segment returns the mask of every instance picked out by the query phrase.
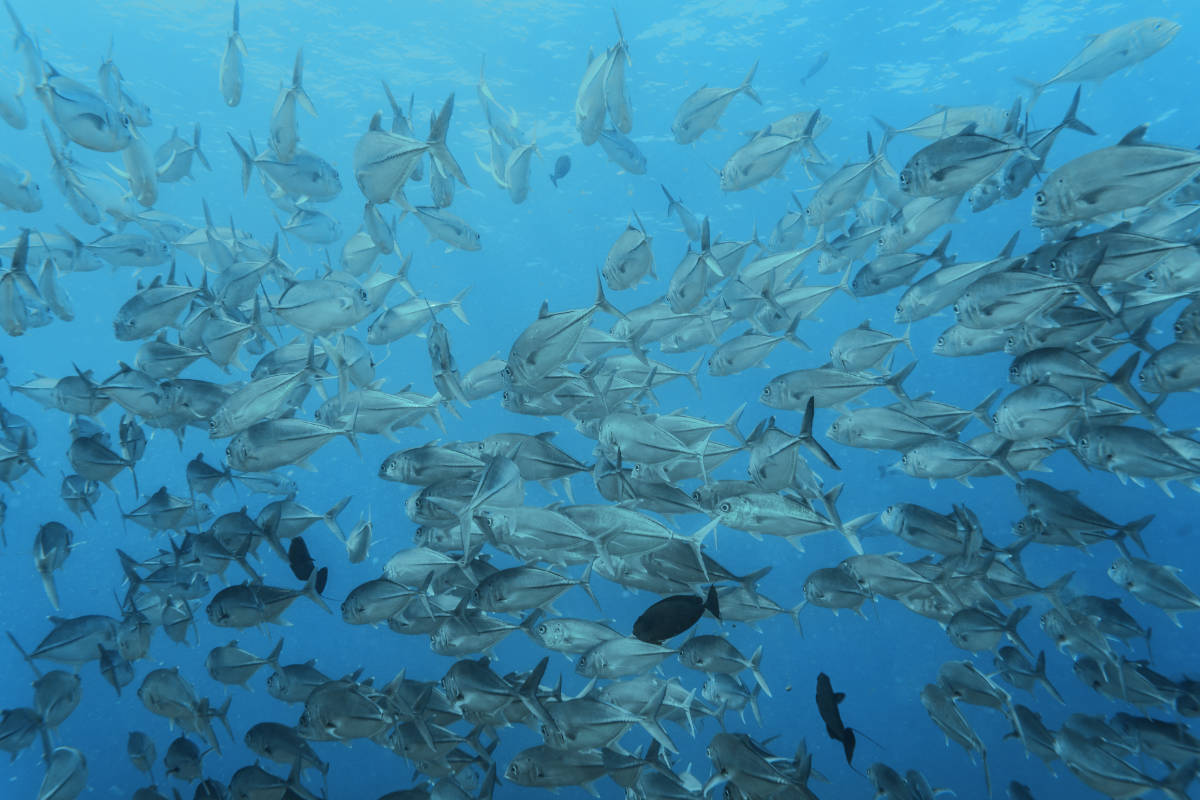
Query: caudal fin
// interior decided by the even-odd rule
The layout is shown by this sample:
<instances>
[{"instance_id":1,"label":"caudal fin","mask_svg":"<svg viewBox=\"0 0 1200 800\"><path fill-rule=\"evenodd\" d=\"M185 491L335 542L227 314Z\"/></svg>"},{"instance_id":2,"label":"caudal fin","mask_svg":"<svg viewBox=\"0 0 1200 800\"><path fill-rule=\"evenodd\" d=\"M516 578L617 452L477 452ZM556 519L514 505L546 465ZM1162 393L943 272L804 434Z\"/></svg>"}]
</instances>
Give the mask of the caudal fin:
<instances>
[{"instance_id":1,"label":"caudal fin","mask_svg":"<svg viewBox=\"0 0 1200 800\"><path fill-rule=\"evenodd\" d=\"M430 149L430 154L446 172L452 176L466 188L470 188L466 177L458 163L450 152L446 144L446 137L454 105L454 94L450 93L438 114L433 121L427 143Z\"/></svg>"},{"instance_id":2,"label":"caudal fin","mask_svg":"<svg viewBox=\"0 0 1200 800\"><path fill-rule=\"evenodd\" d=\"M243 195L247 193L251 175L253 170L254 161L250 154L239 144L232 134L228 134L231 142L242 163L242 177ZM207 161L202 158L206 166L208 166Z\"/></svg>"},{"instance_id":3,"label":"caudal fin","mask_svg":"<svg viewBox=\"0 0 1200 800\"><path fill-rule=\"evenodd\" d=\"M1079 120L1076 116L1078 109L1082 87L1078 87L1074 95L1072 102L1061 123L1060 127L1068 128L1089 135L1096 135L1096 132L1091 127Z\"/></svg>"},{"instance_id":4,"label":"caudal fin","mask_svg":"<svg viewBox=\"0 0 1200 800\"><path fill-rule=\"evenodd\" d=\"M745 94L751 99L762 106L762 100L753 88L751 84L756 72L759 63L757 59L739 86L739 90Z\"/></svg>"},{"instance_id":5,"label":"caudal fin","mask_svg":"<svg viewBox=\"0 0 1200 800\"><path fill-rule=\"evenodd\" d=\"M1047 84L1037 82L1033 80L1021 77L1016 77L1017 82L1031 90L1029 102L1026 109L1027 113L1031 113L1038 99L1047 87Z\"/></svg>"}]
</instances>

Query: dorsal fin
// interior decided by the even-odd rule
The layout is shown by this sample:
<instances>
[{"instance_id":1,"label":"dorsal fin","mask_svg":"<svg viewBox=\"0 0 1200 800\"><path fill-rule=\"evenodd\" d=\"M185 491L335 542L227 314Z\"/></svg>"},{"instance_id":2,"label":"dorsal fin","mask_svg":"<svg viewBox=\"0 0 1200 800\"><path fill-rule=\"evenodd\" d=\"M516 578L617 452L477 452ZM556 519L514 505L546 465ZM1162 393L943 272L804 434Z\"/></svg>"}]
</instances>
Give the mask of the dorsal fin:
<instances>
[{"instance_id":1,"label":"dorsal fin","mask_svg":"<svg viewBox=\"0 0 1200 800\"><path fill-rule=\"evenodd\" d=\"M1014 252L1015 246L1019 237L1019 231L1014 233L1000 253L999 258L1010 258L1013 252Z\"/></svg>"},{"instance_id":2,"label":"dorsal fin","mask_svg":"<svg viewBox=\"0 0 1200 800\"><path fill-rule=\"evenodd\" d=\"M1129 132L1118 142L1118 146L1128 146L1141 144L1148 130L1148 124L1142 124Z\"/></svg>"}]
</instances>

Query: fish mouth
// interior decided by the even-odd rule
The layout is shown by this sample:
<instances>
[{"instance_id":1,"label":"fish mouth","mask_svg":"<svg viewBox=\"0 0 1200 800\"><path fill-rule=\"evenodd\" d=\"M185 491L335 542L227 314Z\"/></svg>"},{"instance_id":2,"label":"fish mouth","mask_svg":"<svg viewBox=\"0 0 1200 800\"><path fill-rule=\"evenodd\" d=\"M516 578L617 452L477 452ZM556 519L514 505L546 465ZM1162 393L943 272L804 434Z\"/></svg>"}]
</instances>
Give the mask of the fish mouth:
<instances>
[{"instance_id":1,"label":"fish mouth","mask_svg":"<svg viewBox=\"0 0 1200 800\"><path fill-rule=\"evenodd\" d=\"M1035 205L1032 211L1031 216L1033 224L1040 227L1051 227L1055 225L1063 223L1055 219L1051 210L1044 205L1041 206Z\"/></svg>"}]
</instances>

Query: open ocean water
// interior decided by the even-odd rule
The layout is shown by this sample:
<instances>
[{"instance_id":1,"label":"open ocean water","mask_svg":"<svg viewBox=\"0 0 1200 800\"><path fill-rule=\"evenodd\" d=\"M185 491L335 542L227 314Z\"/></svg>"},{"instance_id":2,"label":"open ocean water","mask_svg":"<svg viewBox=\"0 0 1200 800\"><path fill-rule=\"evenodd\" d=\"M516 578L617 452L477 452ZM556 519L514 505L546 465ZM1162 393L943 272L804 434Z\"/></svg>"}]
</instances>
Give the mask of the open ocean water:
<instances>
[{"instance_id":1,"label":"open ocean water","mask_svg":"<svg viewBox=\"0 0 1200 800\"><path fill-rule=\"evenodd\" d=\"M13 10L54 69L92 89L109 47L128 93L150 109L153 124L139 129L153 151L177 128L186 140L198 124L210 171L193 162L190 179L160 184L153 208L204 234L203 201L217 227L268 246L287 214L273 205L256 173L243 193L240 161L229 138L265 147L273 108L303 47L303 86L319 116L297 109L299 141L338 169L342 191L317 207L341 225L328 245L281 236L280 257L300 281L319 278L362 224L364 201L355 180L354 149L378 110L388 131L392 114L379 82L386 79L423 140L429 117L454 93L447 144L471 185L456 187L451 210L479 233L479 251L449 249L395 203L379 207L395 231L397 253L379 256L374 267L393 274L410 254L409 280L422 297L444 303L470 287L461 307L470 324L441 311L460 373L508 351L545 301L552 312L589 307L608 250L636 212L651 238L656 277L606 296L623 313L658 301L691 243L668 208L662 185L724 240L764 239L797 196L804 205L833 168L867 159L866 135L878 146L884 133L873 117L900 128L948 105L1006 108L1030 91L1017 79L1048 80L1095 35L1146 16L1180 24L1175 40L1140 63L1083 86L1078 115L1097 135L1062 132L1042 175L1149 122L1148 140L1190 149L1200 143L1195 93L1200 6L1187 2L696 2L617 5L629 56L624 81L646 174L631 174L579 139L574 108L590 50L600 59L619 39L609 6L566 2L243 2L244 93L235 108L224 102L217 77L230 26L231 4L180 2L27 3L13 0ZM554 443L590 468L596 443L565 417L513 414L495 394L441 411L445 423L357 437L361 454L339 436L311 456L312 470L284 466L299 502L321 513L349 495L338 521L346 532L369 515L374 538L365 561L350 564L343 544L320 521L303 535L317 565L328 567L327 614L301 596L276 623L236 630L213 626L204 610L223 581L190 602L196 623L181 643L156 630L130 684L117 693L91 661L80 665L82 701L48 738L87 756L86 797L129 797L152 782L125 755L128 733L144 730L158 747L152 777L162 795L193 796L196 786L164 775L162 756L181 729L145 708L136 691L150 670L175 667L214 708L231 698L227 730L214 722L221 751L203 755L203 776L223 783L259 757L242 743L247 729L265 720L296 726L304 706L283 704L266 691L267 665L242 688L213 681L204 665L210 649L230 642L263 656L283 637L282 664L308 661L333 679L355 673L381 687L403 670L408 679L438 682L457 659L431 652L429 637L343 623L338 605L414 537L404 501L419 487L381 480L378 467L391 451L505 433L555 432ZM758 696L761 719L728 711L724 730L747 735L787 760L806 742L815 772L807 788L820 798L869 798L876 792L863 773L874 762L923 773L930 784L966 799L987 796L980 759L945 739L920 702L943 662L966 659L993 675L993 652L956 648L938 622L881 597L856 613L809 606L752 625L703 617L698 632L725 635L746 657L759 648L770 696ZM120 616L127 588L116 548L143 562L183 541L180 531L155 533L122 518L160 488L187 499L186 464L198 453L221 465L228 443L193 425L183 436L142 423L151 440L136 469L140 497L126 471L101 491L94 515L73 516L59 496L72 437L68 415L14 391L2 404L36 428L36 467L5 487L7 545L0 558L2 625L29 651L52 629L48 617ZM795 435L803 411L769 409L759 395L777 374L824 365L835 337L865 321L901 336L907 327L892 318L901 287L871 298L838 291L795 329L812 352L783 341L760 366L733 376L671 380L640 401L653 414L679 410L720 423L744 405L738 428L745 435L767 417ZM91 370L98 384L134 359L141 341L117 341L112 323L121 305L168 266L59 271L76 313L0 343L10 385ZM956 503L973 510L987 539L1004 548L1016 542L1010 526L1027 513L1007 476L928 482L893 469L901 454L845 447L824 434L840 412L817 407L813 431L841 468L833 471L800 448L827 490L844 482L836 510L845 521L910 502L947 514ZM1178 568L1185 584L1200 582L1194 531L1198 496L1181 479L1166 492L1081 465L1062 434L1044 472L1021 472L1067 491L1121 525L1151 513L1142 557ZM1120 551L1104 542L1082 549L1029 544L1018 560L1037 587L1074 572L1065 595L1116 597L1153 637L1111 647L1176 682L1198 672L1197 615L1182 614L1178 628L1159 608L1139 602L1105 574ZM25 129L0 125L0 154L40 185L40 211L0 210L0 242L13 244L23 228L95 241L107 230L150 235L133 220L82 221L55 185L41 121L54 125L33 86L24 88ZM803 602L805 578L854 554L835 530L803 537L802 546L721 526L705 538L705 550L736 576L771 567L756 589L788 610ZM996 389L1011 393L1006 352L951 359L934 353L936 339L956 319L950 308L910 326L912 353L900 346L882 372L918 362L903 389L970 410ZM409 787L459 797L379 742L313 743L329 774L303 770L304 791L331 798L374 798ZM1103 697L1072 674L1079 649L1060 651L1038 624L1052 602L1038 593L1000 604L1033 606L1018 628L1066 703L994 680L1057 731L1070 714L1144 713L1127 702ZM818 109L831 122L816 142L831 165L805 168L803 153L755 189L723 193L716 173L750 133L790 114ZM1060 760L1049 764L1029 755L998 710L959 704L986 749L994 797L1019 780L1038 798L1098 798ZM1030 215L1039 178L1022 195L975 214L964 199L951 221L910 250L929 253L947 229L959 263L993 258L1015 232L1018 256L1043 244ZM496 101L514 112L523 142L536 141L527 200L516 205L488 172L491 137L476 88L483 59ZM460 747L479 758L460 782L475 797L489 759L499 775L495 798L542 794L505 776L514 755L543 741L536 723L488 728ZM553 602L558 614L604 620L623 635L657 596L594 576L599 611L578 587ZM550 655L542 686L574 697L588 684L573 663L516 630L493 648L495 673L526 672ZM687 146L674 142L671 125L682 102L700 86L736 87L756 61L755 101L735 95L715 128ZM384 391L436 392L424 337L368 347ZM714 769L705 749L722 724L700 716L695 729L664 723L677 749L669 768L708 783ZM37 529L53 520L74 532L73 550L55 575L61 610L52 609L31 555ZM818 716L813 687L821 671L845 694L841 716L859 735L852 768ZM38 793L45 770L37 738L6 767L0 798L76 796ZM0 708L31 706L33 674L14 648L0 646ZM1026 122L1035 131L1058 123L1077 84L1068 80L1044 91ZM1200 425L1196 394L1180 390L1157 407L1167 429L1188 432ZM259 355L246 349L227 371L201 358L182 377L227 384L246 380ZM274 497L225 484L207 501L217 516L246 507L252 516ZM940 559L893 536L876 519L861 531L867 552ZM302 585L265 544L253 566L270 586ZM1171 343L1174 319L1190 300L1183 290L1146 335L1151 351ZM69 146L74 159L120 183L121 155ZM672 354L647 341L646 354L684 372L711 355L714 345ZM177 281L199 285L205 269L192 250L172 246ZM0 91L13 94L26 67L16 51L0 49ZM670 657L658 669L700 695L705 676ZM926 141L900 134L886 144L897 171ZM660 518L685 537L709 523L703 512ZM1158 780L1171 770L1145 753L1122 751L1128 762ZM527 482L526 505L565 503L562 491ZM586 471L571 478L575 502L604 502ZM801 268L806 285L836 286L843 274L820 274L815 254ZM713 470L713 479L747 479L744 451ZM115 403L93 417L116 441L123 412ZM619 745L640 756L653 739L634 724ZM405 190L413 206L430 203L428 157L424 181ZM847 404L881 406L896 400L880 387ZM267 279L258 291L264 311L285 287ZM1188 723L1175 706L1146 707L1148 716ZM1125 342L1101 366L1112 373L1135 348ZM497 568L522 563L490 545L483 549ZM554 186L548 177L560 156L570 156L571 170ZM600 776L593 791L617 798L626 790ZM281 345L299 333L273 321L268 328ZM309 420L321 402L314 391L295 414ZM599 310L591 324L606 331L615 319ZM376 311L348 332L363 339ZM853 215L826 224L832 240ZM474 726L461 720L448 727L465 738ZM262 767L286 778L288 767L262 760ZM234 564L223 580L236 584L246 577ZM962 441L987 430L973 419ZM585 565L549 567L579 577ZM584 797L585 789L568 786L558 796ZM385 305L408 299L395 285ZM73 668L38 659L38 669ZM1125 402L1108 386L1098 395Z\"/></svg>"}]
</instances>

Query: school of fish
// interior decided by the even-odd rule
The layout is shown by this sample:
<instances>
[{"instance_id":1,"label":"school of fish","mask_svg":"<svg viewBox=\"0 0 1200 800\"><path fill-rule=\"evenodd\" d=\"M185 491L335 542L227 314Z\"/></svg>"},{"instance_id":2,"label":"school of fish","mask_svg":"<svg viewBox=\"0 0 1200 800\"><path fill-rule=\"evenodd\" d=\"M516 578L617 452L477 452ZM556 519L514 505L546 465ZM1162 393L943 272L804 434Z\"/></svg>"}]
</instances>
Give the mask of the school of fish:
<instances>
[{"instance_id":1,"label":"school of fish","mask_svg":"<svg viewBox=\"0 0 1200 800\"><path fill-rule=\"evenodd\" d=\"M358 742L411 764L415 777L383 798L490 798L505 785L633 798L817 798L824 778L798 732L776 743L747 725L773 691L760 667L773 654L753 625L771 617L853 610L886 598L941 627L966 658L933 668L919 698L937 731L982 761L976 797L993 794L987 745L962 712L965 703L1002 716L1026 750L1058 773L1066 797L1081 784L1115 799L1157 791L1181 800L1200 769L1200 742L1184 720L1200 715L1200 682L1154 670L1147 619L1200 610L1200 600L1152 538L1154 517L1109 520L1042 466L1060 450L1116 480L1200 491L1200 440L1159 413L1167 397L1200 388L1200 151L1155 140L1145 124L1068 161L1050 152L1059 136L1106 138L1081 120L1079 89L1053 128L1032 130L1028 107L945 107L900 129L880 119L865 160L836 165L816 143L833 121L818 108L802 109L750 132L714 178L725 192L747 191L801 166L818 185L809 197L798 190L768 237L728 240L661 186L688 244L668 279L658 277L651 231L634 211L574 309L542 308L523 330L492 332L508 353L469 367L456 362L446 313L467 323L467 290L437 302L414 285L397 221L411 216L452 251L483 250L481 233L450 209L469 178L454 154L454 94L438 103L426 133L383 76L380 111L352 145L353 184L300 136L321 103L306 92L301 50L257 136L228 134L237 162L210 164L198 128L164 137L108 49L96 77L59 72L8 2L21 85L0 98L7 134L44 138L46 162L20 165L0 156L0 204L14 237L0 244L0 323L13 350L76 315L71 276L108 266L144 271L112 322L113 338L138 346L130 363L78 364L69 376L8 375L15 396L45 411L34 421L0 405L0 475L13 503L57 453L38 452L38 426L71 426L58 508L46 509L31 544L51 615L39 643L12 641L35 673L29 702L2 711L0 749L45 763L38 800L71 800L88 788L88 756L55 732L80 705L92 662L123 703L137 699L164 724L128 734L128 756L147 784L117 788L131 798L326 798L342 745ZM316 563L303 538L325 527L344 543L348 565L368 562L377 524L369 512L347 530L341 517L350 497L325 510L309 509L282 468L305 466L328 445L379 499L406 485L407 541L343 599L325 593L329 575L350 567ZM310 603L380 637L408 636L457 661L442 675L365 675L350 662L286 661L292 632L264 655L218 640L285 621L293 603ZM962 504L938 510L904 502L844 519L839 498L868 491L837 464L848 448L896 452L895 472L1016 493L1028 515L1004 531ZM615 43L588 58L573 106L577 136L633 176L647 173L627 84L632 50L617 18ZM513 204L572 181L568 155L539 176L537 136L492 91L481 68L477 93L490 153L476 162ZM1012 366L974 408L957 408L923 394L908 327L950 309L955 322L936 339L935 354L951 359L1004 351ZM756 589L773 565L737 576L716 559L720 530L802 543L815 534L838 536L846 558L823 566L798 562L793 596L772 599ZM269 242L234 224L214 202L193 222L156 211L157 197L200 167L240 174L243 193L262 187L280 227ZM1055 75L1027 87L1044 112L1056 84L1098 83L1167 47L1181 26L1152 17L1096 36ZM753 382L757 394L723 420L660 409L655 391L668 382L740 375L782 352L802 367ZM120 613L61 606L55 579L119 481L120 538L89 534L88 557L120 594ZM1027 203L1044 242L960 261L948 245L973 223L955 217L1006 202ZM1114 705L1110 716L1075 714L1057 731L1044 724L1037 704L1062 699L1027 636L1038 625L1081 681ZM810 354L803 328L834 294L895 297L894 328L849 324L826 355ZM744 98L762 106L754 62L736 86L697 88L680 102L669 134L681 146L698 141ZM1101 552L1115 597L1073 591L1074 572L1041 586L1023 568L1044 547ZM546 421L543 434L495 432L477 441L440 441L428 428L493 403ZM830 665L817 679L814 706L851 767L859 735L870 738ZM200 698L184 670L148 657L157 636L207 646L207 673L231 692ZM236 1L211 98L241 104L247 52ZM877 798L928 800L938 793L922 773L876 761L864 773ZM229 711L258 677L296 722L242 725ZM423 335L431 367L406 370L429 394L405 386L382 360L388 344ZM607 620L593 585L602 581L651 597L638 620ZM514 634L545 654L501 675L488 656ZM341 246L341 258L314 277L280 251L286 248ZM148 446L170 451L177 443L186 456L172 475L137 471ZM511 726L526 726L543 741L501 761L492 754ZM362 221L334 218L320 205L357 188L363 199ZM19 221L49 203L79 220L38 231ZM352 455L368 437L385 437L397 449L376 467ZM569 592L595 603L593 618L559 616L552 603ZM661 301L623 308L616 294L649 282L662 288ZM684 764L677 757L682 736L702 742L710 764ZM260 760L229 764L221 745L240 739ZM554 654L570 657L576 677L546 676ZM902 166L887 153L915 136L922 143ZM762 420L748 430L741 417L757 402ZM832 58L825 51L802 79L812 80ZM814 429L815 414L834 412L827 430ZM684 369L658 359L684 353ZM1014 780L1009 797L1033 797ZM1151 339L1157 322L1174 340Z\"/></svg>"}]
</instances>

